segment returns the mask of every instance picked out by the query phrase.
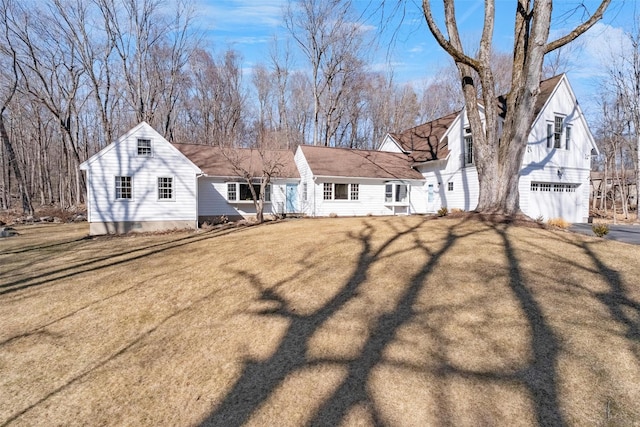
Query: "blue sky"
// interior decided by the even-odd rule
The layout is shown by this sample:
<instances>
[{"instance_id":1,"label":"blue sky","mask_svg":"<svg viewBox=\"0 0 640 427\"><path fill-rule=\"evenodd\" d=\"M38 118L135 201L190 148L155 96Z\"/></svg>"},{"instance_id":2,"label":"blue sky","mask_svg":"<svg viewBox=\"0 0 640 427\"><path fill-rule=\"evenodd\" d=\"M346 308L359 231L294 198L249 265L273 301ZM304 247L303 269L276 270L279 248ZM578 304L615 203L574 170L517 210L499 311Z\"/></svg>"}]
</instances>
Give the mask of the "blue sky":
<instances>
[{"instance_id":1,"label":"blue sky","mask_svg":"<svg viewBox=\"0 0 640 427\"><path fill-rule=\"evenodd\" d=\"M402 2L403 14L396 13L390 22L383 18L377 9L378 2L367 0L354 0L355 6L365 19L369 34L379 39L379 48L372 51L370 61L375 70L385 70L392 64L396 81L420 85L434 76L449 59L430 34L422 16L421 1L413 0ZM196 0L197 24L204 32L207 41L215 51L222 51L230 47L240 52L243 58L243 70L248 76L256 63L267 63L269 50L275 36L282 41L288 39L288 31L284 28L282 16L287 0ZM595 95L598 78L603 73L600 64L607 61L606 55L618 48L618 40L624 32L632 29L637 6L635 0L613 0L603 20L581 38L580 46L573 51L568 74L583 108L588 111ZM456 3L458 24L464 44L473 45L481 36L484 0L461 0ZM579 4L585 4L588 12L595 10L599 2L590 0L556 0L554 7L554 23L551 34L562 35L583 17L584 9L579 8ZM511 51L513 31L514 0L496 0L496 27L494 37L494 45L498 51ZM305 68L305 63L293 42L294 68ZM387 0L385 13L389 14L396 2Z\"/></svg>"}]
</instances>

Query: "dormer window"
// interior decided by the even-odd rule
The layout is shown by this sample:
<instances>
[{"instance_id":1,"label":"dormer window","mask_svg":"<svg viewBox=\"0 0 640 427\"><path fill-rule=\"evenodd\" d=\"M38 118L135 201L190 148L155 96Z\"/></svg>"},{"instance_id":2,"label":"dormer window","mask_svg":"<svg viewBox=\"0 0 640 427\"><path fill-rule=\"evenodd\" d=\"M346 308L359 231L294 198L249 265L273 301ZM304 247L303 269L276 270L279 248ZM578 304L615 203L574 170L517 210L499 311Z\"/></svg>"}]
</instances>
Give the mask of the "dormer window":
<instances>
[{"instance_id":1,"label":"dormer window","mask_svg":"<svg viewBox=\"0 0 640 427\"><path fill-rule=\"evenodd\" d=\"M554 148L561 148L562 131L563 127L563 117L559 116L556 116L554 122Z\"/></svg>"},{"instance_id":2,"label":"dormer window","mask_svg":"<svg viewBox=\"0 0 640 427\"><path fill-rule=\"evenodd\" d=\"M152 151L151 140L149 139L138 139L137 142L137 155L140 156L150 157L152 155Z\"/></svg>"}]
</instances>

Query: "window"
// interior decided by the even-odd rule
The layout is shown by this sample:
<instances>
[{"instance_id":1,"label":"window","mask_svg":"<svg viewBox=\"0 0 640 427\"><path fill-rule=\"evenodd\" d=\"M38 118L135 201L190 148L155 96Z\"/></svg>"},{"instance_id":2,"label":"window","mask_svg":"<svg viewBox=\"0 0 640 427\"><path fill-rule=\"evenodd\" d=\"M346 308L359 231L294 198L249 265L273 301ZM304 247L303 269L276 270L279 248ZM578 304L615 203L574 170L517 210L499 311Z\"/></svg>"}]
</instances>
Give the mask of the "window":
<instances>
[{"instance_id":1,"label":"window","mask_svg":"<svg viewBox=\"0 0 640 427\"><path fill-rule=\"evenodd\" d=\"M351 184L350 196L351 200L359 200L359 184Z\"/></svg>"},{"instance_id":2,"label":"window","mask_svg":"<svg viewBox=\"0 0 640 427\"><path fill-rule=\"evenodd\" d=\"M233 202L253 202L253 197L249 185L245 183L227 183L227 197L228 201ZM271 202L271 185L267 184L265 191L265 202ZM258 199L260 198L260 184L252 184L254 190Z\"/></svg>"},{"instance_id":3,"label":"window","mask_svg":"<svg viewBox=\"0 0 640 427\"><path fill-rule=\"evenodd\" d=\"M387 203L391 203L393 200L393 184L386 184L385 187L385 202Z\"/></svg>"},{"instance_id":4,"label":"window","mask_svg":"<svg viewBox=\"0 0 640 427\"><path fill-rule=\"evenodd\" d=\"M115 195L116 199L132 199L132 180L130 176L115 176Z\"/></svg>"},{"instance_id":5,"label":"window","mask_svg":"<svg viewBox=\"0 0 640 427\"><path fill-rule=\"evenodd\" d=\"M406 203L408 198L408 186L405 184L385 184L385 203Z\"/></svg>"},{"instance_id":6,"label":"window","mask_svg":"<svg viewBox=\"0 0 640 427\"><path fill-rule=\"evenodd\" d=\"M328 183L323 183L323 200L359 200L359 184Z\"/></svg>"},{"instance_id":7,"label":"window","mask_svg":"<svg viewBox=\"0 0 640 427\"><path fill-rule=\"evenodd\" d=\"M348 184L334 184L334 191L335 189L334 198L336 200L348 200Z\"/></svg>"},{"instance_id":8,"label":"window","mask_svg":"<svg viewBox=\"0 0 640 427\"><path fill-rule=\"evenodd\" d=\"M551 183L536 182L532 182L530 189L533 192L540 192L567 193L576 192L577 184Z\"/></svg>"},{"instance_id":9,"label":"window","mask_svg":"<svg viewBox=\"0 0 640 427\"><path fill-rule=\"evenodd\" d=\"M473 144L473 140L472 136L465 136L464 140L465 142L465 164L473 164L474 162Z\"/></svg>"},{"instance_id":10,"label":"window","mask_svg":"<svg viewBox=\"0 0 640 427\"><path fill-rule=\"evenodd\" d=\"M553 124L549 123L547 123L547 148L552 148L553 132Z\"/></svg>"},{"instance_id":11,"label":"window","mask_svg":"<svg viewBox=\"0 0 640 427\"><path fill-rule=\"evenodd\" d=\"M149 139L138 139L137 142L137 152L138 156L151 156L152 154L151 140Z\"/></svg>"},{"instance_id":12,"label":"window","mask_svg":"<svg viewBox=\"0 0 640 427\"><path fill-rule=\"evenodd\" d=\"M532 182L531 185L530 191L535 192L537 192L539 189L539 184L537 183Z\"/></svg>"},{"instance_id":13,"label":"window","mask_svg":"<svg viewBox=\"0 0 640 427\"><path fill-rule=\"evenodd\" d=\"M236 183L228 183L227 186L227 198L229 201L233 201L237 200L237 188Z\"/></svg>"},{"instance_id":14,"label":"window","mask_svg":"<svg viewBox=\"0 0 640 427\"><path fill-rule=\"evenodd\" d=\"M452 182L448 182L448 191L453 191L454 189L454 183Z\"/></svg>"},{"instance_id":15,"label":"window","mask_svg":"<svg viewBox=\"0 0 640 427\"><path fill-rule=\"evenodd\" d=\"M305 183L303 183L303 200L306 201L308 200L308 185L305 181Z\"/></svg>"},{"instance_id":16,"label":"window","mask_svg":"<svg viewBox=\"0 0 640 427\"><path fill-rule=\"evenodd\" d=\"M323 196L324 200L332 200L333 198L333 187L331 183L324 183L323 190Z\"/></svg>"},{"instance_id":17,"label":"window","mask_svg":"<svg viewBox=\"0 0 640 427\"><path fill-rule=\"evenodd\" d=\"M540 191L543 192L550 192L551 190L551 184L547 183L540 183Z\"/></svg>"},{"instance_id":18,"label":"window","mask_svg":"<svg viewBox=\"0 0 640 427\"><path fill-rule=\"evenodd\" d=\"M568 150L570 149L571 137L571 130L572 130L571 126L567 126L565 130L565 149Z\"/></svg>"},{"instance_id":19,"label":"window","mask_svg":"<svg viewBox=\"0 0 640 427\"><path fill-rule=\"evenodd\" d=\"M173 200L173 177L158 177L158 200Z\"/></svg>"},{"instance_id":20,"label":"window","mask_svg":"<svg viewBox=\"0 0 640 427\"><path fill-rule=\"evenodd\" d=\"M561 148L561 141L563 122L563 118L559 116L555 116L554 127L554 148Z\"/></svg>"}]
</instances>

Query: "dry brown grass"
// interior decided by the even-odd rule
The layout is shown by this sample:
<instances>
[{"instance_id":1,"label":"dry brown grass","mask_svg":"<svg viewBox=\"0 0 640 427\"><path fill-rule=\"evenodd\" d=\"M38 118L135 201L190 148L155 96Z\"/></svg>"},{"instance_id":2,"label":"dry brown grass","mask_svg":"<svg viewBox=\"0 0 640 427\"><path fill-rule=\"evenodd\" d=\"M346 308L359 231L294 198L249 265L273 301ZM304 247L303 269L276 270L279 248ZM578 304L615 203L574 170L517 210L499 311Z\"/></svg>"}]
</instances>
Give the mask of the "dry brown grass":
<instances>
[{"instance_id":1,"label":"dry brown grass","mask_svg":"<svg viewBox=\"0 0 640 427\"><path fill-rule=\"evenodd\" d=\"M564 232L491 224L466 217L433 220L417 217L367 218L289 221L247 228L190 233L86 239L86 225L43 225L19 228L21 236L0 241L0 425L292 425L461 425L638 425L640 421L640 260L638 247Z\"/></svg>"}]
</instances>

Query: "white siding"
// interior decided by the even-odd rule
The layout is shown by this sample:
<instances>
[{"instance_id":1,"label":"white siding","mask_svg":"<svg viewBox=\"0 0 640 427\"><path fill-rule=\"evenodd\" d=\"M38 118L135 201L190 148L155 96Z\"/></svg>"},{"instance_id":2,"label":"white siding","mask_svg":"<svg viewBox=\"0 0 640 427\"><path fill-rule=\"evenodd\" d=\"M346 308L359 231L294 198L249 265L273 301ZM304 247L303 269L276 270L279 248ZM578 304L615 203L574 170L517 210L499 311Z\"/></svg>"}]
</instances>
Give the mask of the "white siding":
<instances>
[{"instance_id":1,"label":"white siding","mask_svg":"<svg viewBox=\"0 0 640 427\"><path fill-rule=\"evenodd\" d=\"M122 222L173 221L196 220L197 203L196 180L197 168L176 149L144 122L116 142L110 145L83 164L83 169L87 170L88 192L88 222ZM115 176L132 176L132 200L116 200L115 195ZM157 192L157 177L173 177L173 200L159 200ZM137 138L151 139L153 153L149 157L137 155Z\"/></svg>"},{"instance_id":2,"label":"white siding","mask_svg":"<svg viewBox=\"0 0 640 427\"><path fill-rule=\"evenodd\" d=\"M215 177L200 177L198 184L199 199L198 212L198 216L220 216L225 215L230 217L245 216L252 216L256 214L256 209L252 201L234 202L227 202L227 182L241 182L241 181ZM278 214L284 212L286 200L286 182L298 183L297 180L274 179L271 184L271 202L266 202L264 210L264 214Z\"/></svg>"},{"instance_id":3,"label":"white siding","mask_svg":"<svg viewBox=\"0 0 640 427\"><path fill-rule=\"evenodd\" d=\"M519 186L520 196L520 205L523 212L533 218L542 216L546 219L553 218L562 218L571 222L579 222L586 221L588 214L590 155L594 144L589 129L565 77L561 81L534 123L524 157ZM476 208L479 192L476 166L464 164L464 129L469 125L465 112L452 123L447 133L450 153L446 162L422 165L418 168L426 179L424 194L430 183L435 183L439 193L436 201L450 209L472 210ZM556 114L565 118L565 126L571 126L571 137L569 149L547 148L547 123L552 123ZM575 193L531 194L530 189L531 182L538 182L571 184L577 186ZM434 206L428 204L425 212L434 212ZM448 191L448 182L453 182L454 191ZM563 129L563 145L567 135Z\"/></svg>"},{"instance_id":4,"label":"white siding","mask_svg":"<svg viewBox=\"0 0 640 427\"><path fill-rule=\"evenodd\" d=\"M383 141L383 142L378 150L381 151L400 153L402 153L403 152L395 141L388 135L386 135Z\"/></svg>"},{"instance_id":5,"label":"white siding","mask_svg":"<svg viewBox=\"0 0 640 427\"><path fill-rule=\"evenodd\" d=\"M312 172L308 164L300 147L298 147L294 156L294 160L296 164L300 176L299 193L301 194L299 206L300 212L310 216L314 216L315 208L316 187L314 184ZM305 183L307 186L307 197L305 201L303 193Z\"/></svg>"}]
</instances>

